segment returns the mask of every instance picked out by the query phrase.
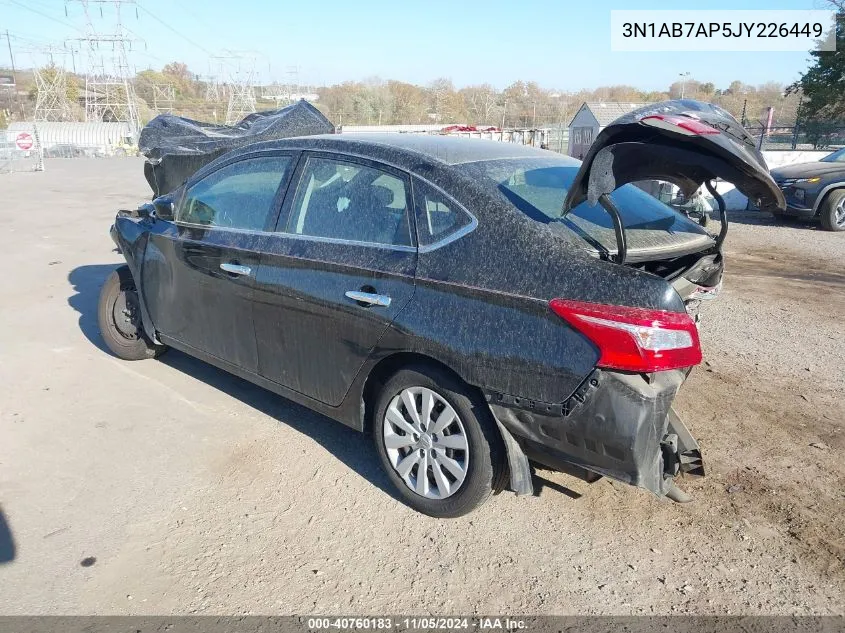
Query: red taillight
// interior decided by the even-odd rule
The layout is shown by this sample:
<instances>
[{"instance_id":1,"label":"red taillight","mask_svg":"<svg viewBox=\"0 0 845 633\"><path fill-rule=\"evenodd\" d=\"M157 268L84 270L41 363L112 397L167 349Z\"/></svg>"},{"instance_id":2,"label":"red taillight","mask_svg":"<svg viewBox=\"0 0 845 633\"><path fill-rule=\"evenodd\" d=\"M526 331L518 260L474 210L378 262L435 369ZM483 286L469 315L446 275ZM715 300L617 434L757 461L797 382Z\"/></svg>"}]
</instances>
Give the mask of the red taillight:
<instances>
[{"instance_id":1,"label":"red taillight","mask_svg":"<svg viewBox=\"0 0 845 633\"><path fill-rule=\"evenodd\" d=\"M687 135L700 135L719 134L720 131L696 119L684 116L664 115L652 115L642 118L641 122L652 126L667 129Z\"/></svg>"},{"instance_id":2,"label":"red taillight","mask_svg":"<svg viewBox=\"0 0 845 633\"><path fill-rule=\"evenodd\" d=\"M600 349L599 367L644 373L689 367L700 363L702 358L697 328L691 317L686 313L607 305L553 298L550 303L551 309L594 343Z\"/></svg>"}]
</instances>

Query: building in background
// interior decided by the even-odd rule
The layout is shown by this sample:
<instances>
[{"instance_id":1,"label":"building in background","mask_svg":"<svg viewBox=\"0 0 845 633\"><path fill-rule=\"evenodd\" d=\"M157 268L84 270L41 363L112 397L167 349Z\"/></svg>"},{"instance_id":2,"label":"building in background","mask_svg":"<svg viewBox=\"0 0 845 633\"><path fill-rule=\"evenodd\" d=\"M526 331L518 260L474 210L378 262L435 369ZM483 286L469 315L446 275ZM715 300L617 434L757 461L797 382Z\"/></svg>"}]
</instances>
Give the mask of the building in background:
<instances>
[{"instance_id":1,"label":"building in background","mask_svg":"<svg viewBox=\"0 0 845 633\"><path fill-rule=\"evenodd\" d=\"M570 122L569 131L568 154L581 160L593 141L602 129L619 117L641 107L648 105L648 103L606 102L584 102Z\"/></svg>"}]
</instances>

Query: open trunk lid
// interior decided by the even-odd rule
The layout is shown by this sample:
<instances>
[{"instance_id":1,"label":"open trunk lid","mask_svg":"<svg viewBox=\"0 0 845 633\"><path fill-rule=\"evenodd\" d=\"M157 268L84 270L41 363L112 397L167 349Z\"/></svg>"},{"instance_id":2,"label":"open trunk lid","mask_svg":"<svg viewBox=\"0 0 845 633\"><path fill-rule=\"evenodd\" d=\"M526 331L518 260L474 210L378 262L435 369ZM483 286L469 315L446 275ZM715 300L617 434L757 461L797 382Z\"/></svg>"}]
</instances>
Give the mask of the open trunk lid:
<instances>
[{"instance_id":1,"label":"open trunk lid","mask_svg":"<svg viewBox=\"0 0 845 633\"><path fill-rule=\"evenodd\" d=\"M608 194L627 183L643 180L663 180L677 185L687 197L707 182L719 178L732 183L762 209L786 208L783 194L769 174L764 159L755 146L754 140L730 114L716 105L688 100L674 100L648 105L620 117L601 131L591 146L570 188L564 204L564 214L585 200L596 205L603 194Z\"/></svg>"},{"instance_id":2,"label":"open trunk lid","mask_svg":"<svg viewBox=\"0 0 845 633\"><path fill-rule=\"evenodd\" d=\"M686 196L690 196L704 184L720 204L722 227L715 244L718 250L727 233L727 221L723 202L711 184L718 178L730 182L762 209L785 208L785 198L769 173L762 155L755 147L754 140L731 115L716 105L688 100L674 100L645 106L621 117L602 130L591 146L564 200L563 216L585 201L592 206L600 203L611 218L617 245L615 260L621 262L654 260L702 250L712 243L704 231L691 230L690 223L682 223L686 230L678 231L679 227L657 225L653 227L628 225L609 195L625 184L646 180L661 180L677 185Z\"/></svg>"}]
</instances>

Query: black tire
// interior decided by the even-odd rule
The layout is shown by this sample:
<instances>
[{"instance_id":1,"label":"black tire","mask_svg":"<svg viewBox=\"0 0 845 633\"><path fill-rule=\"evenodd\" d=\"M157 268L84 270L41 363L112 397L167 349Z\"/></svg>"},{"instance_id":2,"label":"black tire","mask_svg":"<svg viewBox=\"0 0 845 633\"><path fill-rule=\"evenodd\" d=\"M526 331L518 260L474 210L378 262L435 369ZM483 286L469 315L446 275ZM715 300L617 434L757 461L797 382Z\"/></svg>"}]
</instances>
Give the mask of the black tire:
<instances>
[{"instance_id":1,"label":"black tire","mask_svg":"<svg viewBox=\"0 0 845 633\"><path fill-rule=\"evenodd\" d=\"M143 331L136 287L128 266L123 265L109 275L101 290L98 307L98 321L101 334L108 348L118 357L125 360L140 360L158 357L167 350L167 346L155 344L147 338ZM130 314L122 313L124 307Z\"/></svg>"},{"instance_id":2,"label":"black tire","mask_svg":"<svg viewBox=\"0 0 845 633\"><path fill-rule=\"evenodd\" d=\"M822 227L828 231L841 231L845 230L845 189L837 189L830 192L823 201L820 207L820 218Z\"/></svg>"},{"instance_id":3,"label":"black tire","mask_svg":"<svg viewBox=\"0 0 845 633\"><path fill-rule=\"evenodd\" d=\"M787 216L782 212L779 210L772 210L771 213L773 217L776 222L784 222L787 220Z\"/></svg>"},{"instance_id":4,"label":"black tire","mask_svg":"<svg viewBox=\"0 0 845 633\"><path fill-rule=\"evenodd\" d=\"M501 485L506 472L505 450L497 425L482 397L449 372L432 366L414 365L399 371L386 381L377 397L372 423L375 445L383 468L405 502L414 509L426 515L442 518L451 518L465 515L484 503ZM467 442L468 466L462 483L451 495L441 499L426 498L410 489L391 462L385 444L384 417L393 399L406 389L416 387L429 389L451 406L463 426ZM427 470L429 481L434 485L434 473Z\"/></svg>"}]
</instances>

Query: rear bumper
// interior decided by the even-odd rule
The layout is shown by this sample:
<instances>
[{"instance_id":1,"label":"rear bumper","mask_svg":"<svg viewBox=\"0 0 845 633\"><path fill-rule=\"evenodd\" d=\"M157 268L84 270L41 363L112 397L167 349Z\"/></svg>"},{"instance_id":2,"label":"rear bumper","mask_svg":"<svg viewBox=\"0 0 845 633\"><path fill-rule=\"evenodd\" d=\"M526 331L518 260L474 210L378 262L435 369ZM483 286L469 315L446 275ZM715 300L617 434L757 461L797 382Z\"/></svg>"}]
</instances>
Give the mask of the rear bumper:
<instances>
[{"instance_id":1,"label":"rear bumper","mask_svg":"<svg viewBox=\"0 0 845 633\"><path fill-rule=\"evenodd\" d=\"M584 382L564 405L547 405L494 394L488 394L490 406L496 418L513 436L528 458L549 467L581 476L580 471L595 479L602 475L649 490L662 497L674 488L673 478L681 472L704 475L699 446L671 408L675 396L686 375L683 371L658 372L648 381L642 375L596 370Z\"/></svg>"}]
</instances>

